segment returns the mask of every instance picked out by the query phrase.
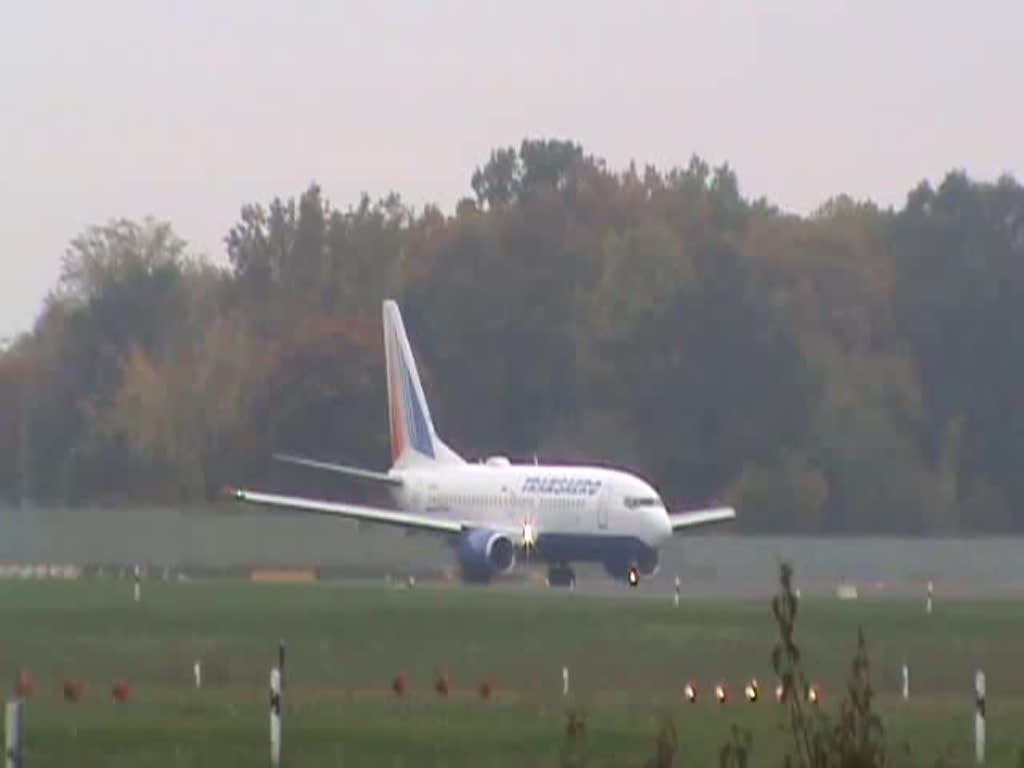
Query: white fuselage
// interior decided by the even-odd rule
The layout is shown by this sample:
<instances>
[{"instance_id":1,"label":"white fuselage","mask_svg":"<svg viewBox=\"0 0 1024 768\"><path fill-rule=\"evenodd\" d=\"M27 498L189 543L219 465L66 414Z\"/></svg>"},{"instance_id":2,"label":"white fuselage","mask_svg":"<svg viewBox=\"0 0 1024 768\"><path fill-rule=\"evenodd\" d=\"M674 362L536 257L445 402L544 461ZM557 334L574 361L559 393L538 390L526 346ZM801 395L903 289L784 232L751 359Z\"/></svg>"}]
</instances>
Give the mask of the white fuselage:
<instances>
[{"instance_id":1,"label":"white fuselage","mask_svg":"<svg viewBox=\"0 0 1024 768\"><path fill-rule=\"evenodd\" d=\"M582 538L592 538L606 542L632 540L654 550L673 535L667 511L656 491L642 479L622 471L598 467L521 464L509 464L501 459L492 459L485 463L423 468L395 469L390 473L401 478L403 484L395 492L396 502L406 511L469 522L481 528L509 529L527 526L542 540L568 536L583 546Z\"/></svg>"}]
</instances>

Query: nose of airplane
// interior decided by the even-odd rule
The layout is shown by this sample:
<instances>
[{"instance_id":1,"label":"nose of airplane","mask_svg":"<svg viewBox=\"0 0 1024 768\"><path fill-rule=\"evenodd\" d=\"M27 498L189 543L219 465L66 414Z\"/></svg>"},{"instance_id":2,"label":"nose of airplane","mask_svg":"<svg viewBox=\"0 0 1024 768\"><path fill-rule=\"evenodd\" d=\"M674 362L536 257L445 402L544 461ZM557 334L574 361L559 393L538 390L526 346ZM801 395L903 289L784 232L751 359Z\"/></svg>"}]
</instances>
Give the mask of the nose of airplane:
<instances>
[{"instance_id":1,"label":"nose of airplane","mask_svg":"<svg viewBox=\"0 0 1024 768\"><path fill-rule=\"evenodd\" d=\"M664 541L672 537L673 532L670 519L666 508L663 506L652 510L653 524L657 537L659 541Z\"/></svg>"}]
</instances>

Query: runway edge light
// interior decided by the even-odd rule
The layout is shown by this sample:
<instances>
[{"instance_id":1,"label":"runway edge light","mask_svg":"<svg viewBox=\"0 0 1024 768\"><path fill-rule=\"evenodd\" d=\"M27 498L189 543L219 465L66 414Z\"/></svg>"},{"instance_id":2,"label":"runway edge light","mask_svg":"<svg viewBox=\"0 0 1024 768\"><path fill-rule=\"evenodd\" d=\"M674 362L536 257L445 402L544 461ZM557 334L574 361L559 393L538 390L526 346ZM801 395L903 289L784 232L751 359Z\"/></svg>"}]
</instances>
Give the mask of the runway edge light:
<instances>
[{"instance_id":1,"label":"runway edge light","mask_svg":"<svg viewBox=\"0 0 1024 768\"><path fill-rule=\"evenodd\" d=\"M757 678L752 678L745 687L744 693L748 702L753 703L757 701L759 697L759 690Z\"/></svg>"}]
</instances>

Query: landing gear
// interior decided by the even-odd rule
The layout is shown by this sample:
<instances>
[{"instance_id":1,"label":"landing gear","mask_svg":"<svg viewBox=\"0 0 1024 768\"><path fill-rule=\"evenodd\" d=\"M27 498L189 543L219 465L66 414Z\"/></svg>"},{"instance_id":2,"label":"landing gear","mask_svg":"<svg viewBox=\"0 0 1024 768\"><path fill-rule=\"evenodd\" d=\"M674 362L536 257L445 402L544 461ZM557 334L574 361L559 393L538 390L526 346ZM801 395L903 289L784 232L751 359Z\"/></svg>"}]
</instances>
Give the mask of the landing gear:
<instances>
[{"instance_id":1,"label":"landing gear","mask_svg":"<svg viewBox=\"0 0 1024 768\"><path fill-rule=\"evenodd\" d=\"M629 567L627 574L627 582L630 587L634 588L638 586L640 578L640 573L638 567L634 565Z\"/></svg>"},{"instance_id":2,"label":"landing gear","mask_svg":"<svg viewBox=\"0 0 1024 768\"><path fill-rule=\"evenodd\" d=\"M552 587L573 587L575 583L575 574L572 568L568 566L563 565L559 566L553 566L548 569L548 584Z\"/></svg>"}]
</instances>

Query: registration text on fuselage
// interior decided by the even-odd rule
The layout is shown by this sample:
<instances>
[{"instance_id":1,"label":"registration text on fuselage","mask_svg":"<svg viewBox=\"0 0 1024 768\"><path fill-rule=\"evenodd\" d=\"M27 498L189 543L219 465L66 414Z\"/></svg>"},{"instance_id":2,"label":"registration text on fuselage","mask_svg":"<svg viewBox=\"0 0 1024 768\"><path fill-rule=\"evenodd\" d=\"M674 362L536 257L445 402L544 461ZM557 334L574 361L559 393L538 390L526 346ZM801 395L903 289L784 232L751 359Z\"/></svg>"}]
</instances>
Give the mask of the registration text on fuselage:
<instances>
[{"instance_id":1,"label":"registration text on fuselage","mask_svg":"<svg viewBox=\"0 0 1024 768\"><path fill-rule=\"evenodd\" d=\"M543 476L527 477L524 481L521 491L523 493L584 496L593 496L598 493L602 485L602 481L575 477Z\"/></svg>"}]
</instances>

